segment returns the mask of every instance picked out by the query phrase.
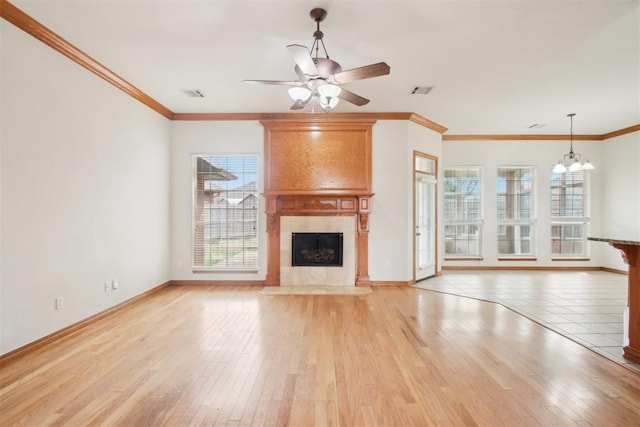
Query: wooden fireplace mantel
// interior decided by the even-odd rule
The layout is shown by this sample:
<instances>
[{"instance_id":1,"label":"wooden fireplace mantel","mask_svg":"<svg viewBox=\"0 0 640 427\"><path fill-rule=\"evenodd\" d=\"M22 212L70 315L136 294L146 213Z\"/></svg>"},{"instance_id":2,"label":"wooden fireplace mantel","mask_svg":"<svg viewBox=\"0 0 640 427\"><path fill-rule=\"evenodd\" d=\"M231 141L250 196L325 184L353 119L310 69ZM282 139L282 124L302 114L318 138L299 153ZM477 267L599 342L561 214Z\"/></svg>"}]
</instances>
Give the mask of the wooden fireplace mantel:
<instances>
[{"instance_id":1,"label":"wooden fireplace mantel","mask_svg":"<svg viewBox=\"0 0 640 427\"><path fill-rule=\"evenodd\" d=\"M267 217L268 255L266 285L275 286L280 285L280 216L354 216L356 221L356 286L367 286L371 284L368 273L368 237L369 227L368 217L370 210L370 200L373 194L366 194L350 196L340 195L331 196L327 195L320 196L302 195L301 196L264 194L267 205Z\"/></svg>"},{"instance_id":2,"label":"wooden fireplace mantel","mask_svg":"<svg viewBox=\"0 0 640 427\"><path fill-rule=\"evenodd\" d=\"M266 204L268 249L267 272L265 284L275 286L280 285L280 216L353 216L356 223L356 247L344 249L356 251L356 286L370 286L368 271L368 242L370 203L372 196L372 135L373 120L342 122L328 121L324 122L262 121L265 131L265 190L263 194Z\"/></svg>"}]
</instances>

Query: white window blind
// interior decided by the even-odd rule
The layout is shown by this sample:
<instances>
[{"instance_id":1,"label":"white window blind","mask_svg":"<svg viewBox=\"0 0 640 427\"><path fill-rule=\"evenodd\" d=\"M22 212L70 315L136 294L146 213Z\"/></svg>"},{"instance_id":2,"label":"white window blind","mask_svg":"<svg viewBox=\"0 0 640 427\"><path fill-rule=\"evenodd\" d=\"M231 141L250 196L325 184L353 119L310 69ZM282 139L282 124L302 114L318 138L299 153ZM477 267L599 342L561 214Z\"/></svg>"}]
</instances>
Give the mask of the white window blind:
<instances>
[{"instance_id":1,"label":"white window blind","mask_svg":"<svg viewBox=\"0 0 640 427\"><path fill-rule=\"evenodd\" d=\"M258 266L258 238L258 155L200 155L193 158L193 268L212 270L256 270Z\"/></svg>"}]
</instances>

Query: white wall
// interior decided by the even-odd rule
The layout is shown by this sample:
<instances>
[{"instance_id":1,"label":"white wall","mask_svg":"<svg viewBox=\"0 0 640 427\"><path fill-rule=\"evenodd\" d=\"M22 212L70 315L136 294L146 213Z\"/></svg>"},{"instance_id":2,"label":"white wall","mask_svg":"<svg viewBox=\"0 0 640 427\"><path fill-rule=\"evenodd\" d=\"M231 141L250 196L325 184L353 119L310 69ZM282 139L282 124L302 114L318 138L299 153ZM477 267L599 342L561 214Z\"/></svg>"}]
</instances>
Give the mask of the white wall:
<instances>
[{"instance_id":1,"label":"white wall","mask_svg":"<svg viewBox=\"0 0 640 427\"><path fill-rule=\"evenodd\" d=\"M259 221L258 254L260 262L258 272L242 273L208 272L192 272L192 265L192 160L193 155L220 153L246 154L251 153L259 155L259 168L263 163L263 127L259 122L247 121L193 121L173 121L171 125L171 276L172 280L264 280L266 275L266 236L264 199L259 196ZM263 193L263 183L260 182L259 193ZM265 172L260 169L257 174L262 177Z\"/></svg>"},{"instance_id":2,"label":"white wall","mask_svg":"<svg viewBox=\"0 0 640 427\"><path fill-rule=\"evenodd\" d=\"M1 317L0 353L5 353L93 315L169 280L169 121L5 21L0 19L1 49L0 119L1 183ZM103 283L116 279L120 289L105 292ZM54 297L63 297L64 309L54 310Z\"/></svg>"},{"instance_id":3,"label":"white wall","mask_svg":"<svg viewBox=\"0 0 640 427\"><path fill-rule=\"evenodd\" d=\"M373 129L373 172L372 183L374 195L371 206L369 242L369 273L371 281L411 281L414 275L413 256L414 227L413 222L413 151L418 151L438 157L441 157L441 135L435 132L413 123L405 121L377 121Z\"/></svg>"},{"instance_id":4,"label":"white wall","mask_svg":"<svg viewBox=\"0 0 640 427\"><path fill-rule=\"evenodd\" d=\"M407 180L408 136L408 127L405 121L378 121L373 127L372 140L372 188L374 195L371 201L371 212L369 220L369 276L372 281L406 281L412 278L410 255L406 242L408 228L411 224L406 208L411 199L411 181Z\"/></svg>"},{"instance_id":5,"label":"white wall","mask_svg":"<svg viewBox=\"0 0 640 427\"><path fill-rule=\"evenodd\" d=\"M606 172L603 176L602 226L599 236L604 237L610 237L640 241L640 131L614 138L605 141L602 159L602 167ZM601 246L603 266L616 269L627 270L628 266L622 261L620 251L604 243L597 243Z\"/></svg>"},{"instance_id":6,"label":"white wall","mask_svg":"<svg viewBox=\"0 0 640 427\"><path fill-rule=\"evenodd\" d=\"M443 144L443 166L482 166L482 196L484 224L483 261L445 261L446 266L467 266L471 265L494 266L506 265L511 266L602 266L601 251L594 242L590 242L591 252L591 261L552 261L550 251L550 172L556 161L569 150L569 141L448 141ZM535 188L534 195L536 226L536 261L498 261L496 233L497 228L496 211L496 187L497 169L501 166L533 166L535 171ZM592 223L589 235L599 235L601 230L602 206L603 202L602 179L607 169L602 160L604 144L602 141L574 141L574 150L591 160L596 169L588 173L591 197L591 213Z\"/></svg>"}]
</instances>

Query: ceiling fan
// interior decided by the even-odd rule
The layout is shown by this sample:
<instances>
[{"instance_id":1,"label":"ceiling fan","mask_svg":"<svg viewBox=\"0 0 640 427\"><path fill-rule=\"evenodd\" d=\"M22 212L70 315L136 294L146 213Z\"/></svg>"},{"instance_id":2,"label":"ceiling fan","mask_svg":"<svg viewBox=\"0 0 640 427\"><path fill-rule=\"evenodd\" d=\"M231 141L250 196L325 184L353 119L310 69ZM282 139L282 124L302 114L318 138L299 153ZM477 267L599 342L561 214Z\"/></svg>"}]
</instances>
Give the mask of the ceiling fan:
<instances>
[{"instance_id":1,"label":"ceiling fan","mask_svg":"<svg viewBox=\"0 0 640 427\"><path fill-rule=\"evenodd\" d=\"M390 66L383 62L368 65L343 71L339 63L329 58L323 40L324 35L320 28L320 24L327 16L326 10L319 8L314 8L310 13L311 18L316 22L317 28L313 35L314 39L310 52L305 46L294 44L286 46L296 63L294 70L300 79L289 81L267 80L244 80L245 83L258 84L283 85L291 86L288 91L291 98L295 101L291 108L293 110L300 110L310 105L318 105L325 113L336 107L340 99L358 106L366 105L369 100L345 89L339 85L354 81L386 75L390 73ZM320 46L324 52L324 57L319 56ZM315 56L311 55L315 50Z\"/></svg>"}]
</instances>

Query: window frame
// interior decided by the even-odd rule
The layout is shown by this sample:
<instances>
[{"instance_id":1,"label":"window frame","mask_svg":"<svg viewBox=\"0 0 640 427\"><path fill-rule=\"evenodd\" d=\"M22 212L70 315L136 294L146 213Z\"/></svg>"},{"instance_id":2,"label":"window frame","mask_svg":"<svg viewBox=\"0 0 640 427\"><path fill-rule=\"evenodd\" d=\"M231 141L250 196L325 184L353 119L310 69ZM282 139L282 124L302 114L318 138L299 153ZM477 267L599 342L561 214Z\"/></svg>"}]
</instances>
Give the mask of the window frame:
<instances>
[{"instance_id":1,"label":"window frame","mask_svg":"<svg viewBox=\"0 0 640 427\"><path fill-rule=\"evenodd\" d=\"M551 259L554 260L588 260L589 254L589 249L587 237L591 221L590 214L590 185L589 174L584 171L568 172L561 174L550 172L549 177L550 205L550 233L549 242ZM581 196L581 215L566 215L566 211L559 210L558 214L555 214L554 201L554 178L557 177L563 181L563 188L567 187L566 177L571 177L576 175L581 175L582 192ZM566 238L563 231L558 239L554 238L553 228L558 226L562 229L566 226L572 227L581 226L581 236L579 239L582 249L581 253L572 252L568 253L558 252L554 252L555 242L559 242L560 249L564 246L562 242L579 241L576 239ZM559 215L559 213L564 213L564 215Z\"/></svg>"},{"instance_id":2,"label":"window frame","mask_svg":"<svg viewBox=\"0 0 640 427\"><path fill-rule=\"evenodd\" d=\"M484 221L483 198L484 171L482 166L445 166L443 173L443 215L444 237L444 256L446 260L483 260ZM453 220L447 214L450 203L447 203L447 195L454 194L454 198L462 197L466 194L476 194L468 192L458 192L452 193L447 191L447 172L451 171L475 171L478 184L477 186L477 219L457 219L460 215L469 217L468 211L458 212L458 204L454 202ZM450 227L455 227L455 243L459 240L463 242L467 242L467 247L471 246L470 242L476 241L477 251L474 253L461 253L457 251L459 245L456 245L456 253L447 253L447 229ZM458 227L473 227L477 227L477 235L476 239L458 239ZM461 177L455 176L457 183L459 178L471 178L470 174Z\"/></svg>"},{"instance_id":3,"label":"window frame","mask_svg":"<svg viewBox=\"0 0 640 427\"><path fill-rule=\"evenodd\" d=\"M496 171L496 189L495 193L496 201L496 253L499 260L535 260L537 247L536 240L537 233L536 200L536 167L532 165L509 165L507 166L497 166ZM520 189L511 195L518 206L514 209L517 214L515 218L500 218L500 214L502 210L507 211L508 199L509 195L507 191L508 184L505 181L505 209L500 209L501 197L500 188L501 170L528 170L530 175L529 196L529 217L522 217L520 210L520 202L524 193L520 191L523 183L522 179L510 181L519 182ZM501 242L507 242L511 239L502 239L499 237L508 235L507 229L513 226L515 238L512 243L516 248L513 253L501 252ZM529 231L528 238L522 238L522 227L529 227ZM527 241L529 246L529 252L524 252L521 250L523 241ZM504 229L504 233L500 232Z\"/></svg>"},{"instance_id":4,"label":"window frame","mask_svg":"<svg viewBox=\"0 0 640 427\"><path fill-rule=\"evenodd\" d=\"M191 154L191 183L192 187L191 224L192 239L191 244L191 256L192 272L198 272L245 273L258 271L260 262L259 244L260 226L260 211L261 203L260 198L262 182L261 170L261 158L259 153L230 153L226 152L218 153L207 153ZM255 252L255 257L248 261L244 260L240 265L222 265L199 263L198 259L198 234L202 231L198 229L197 211L199 202L198 197L199 180L198 175L198 159L222 158L230 159L251 158L255 163L255 168L247 172L247 174L255 175L255 191L246 191L247 196L241 199L246 201L249 196L254 195L254 203L251 208L241 208L241 230L245 231L245 210L254 212L248 222L253 225L254 230L252 231L255 244L249 244L244 239L249 240L246 235L242 235L242 251L248 249ZM222 189L227 198L220 201L230 201L229 195L238 187L220 186L213 184ZM224 217L224 234L229 233L229 209L226 209ZM244 186L252 182L247 182L245 178L238 176L239 182L245 182ZM205 223L200 223L203 233L206 234L206 227ZM207 180L213 182L232 182L226 181ZM214 207L210 204L210 209L220 209ZM230 208L236 211L236 206ZM225 259L229 259L228 252ZM203 247L202 252L205 258ZM232 215L232 219L237 217ZM229 245L226 250L229 251Z\"/></svg>"}]
</instances>

